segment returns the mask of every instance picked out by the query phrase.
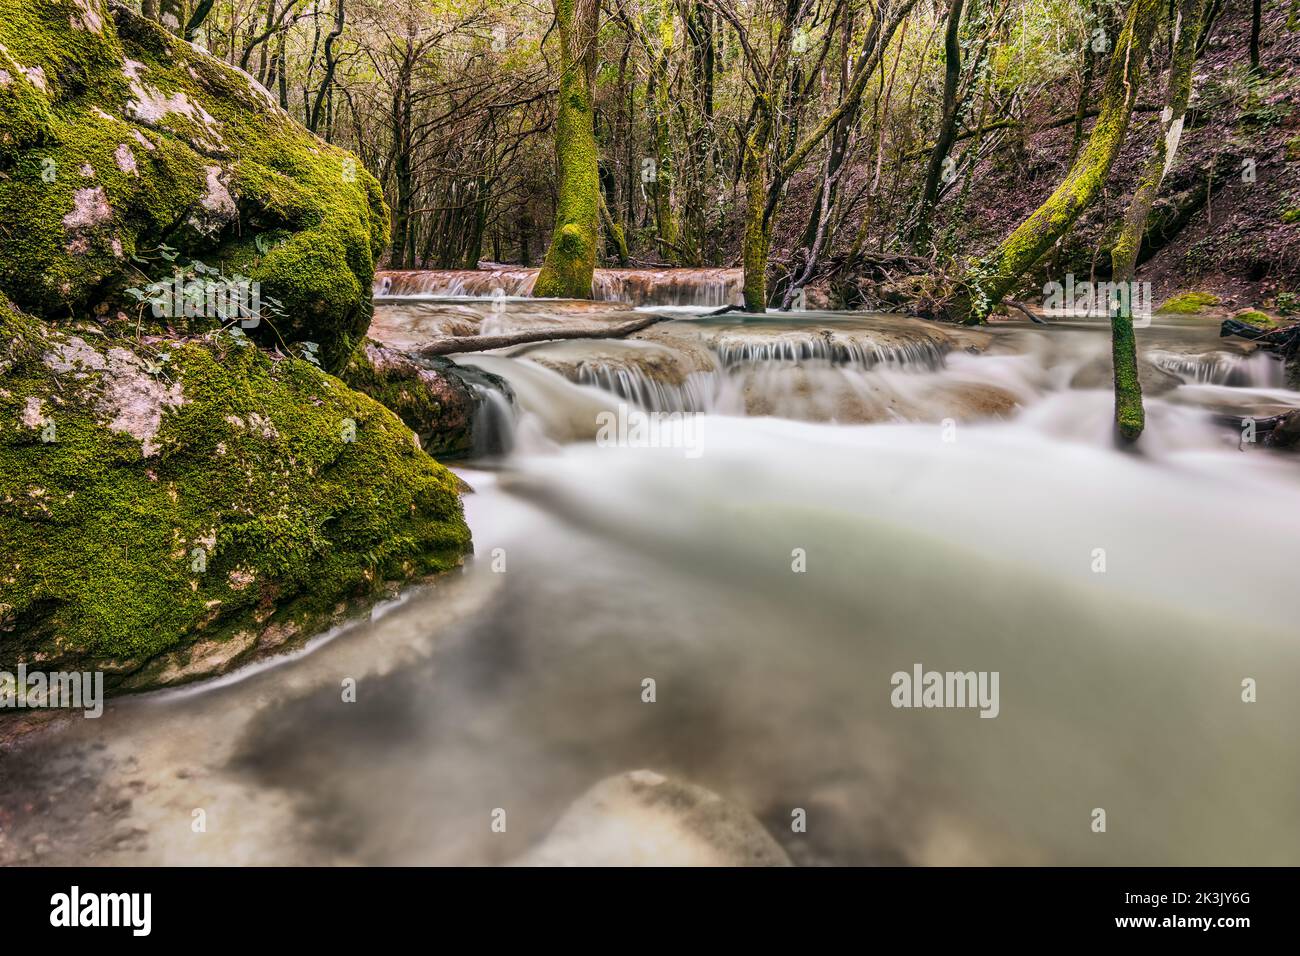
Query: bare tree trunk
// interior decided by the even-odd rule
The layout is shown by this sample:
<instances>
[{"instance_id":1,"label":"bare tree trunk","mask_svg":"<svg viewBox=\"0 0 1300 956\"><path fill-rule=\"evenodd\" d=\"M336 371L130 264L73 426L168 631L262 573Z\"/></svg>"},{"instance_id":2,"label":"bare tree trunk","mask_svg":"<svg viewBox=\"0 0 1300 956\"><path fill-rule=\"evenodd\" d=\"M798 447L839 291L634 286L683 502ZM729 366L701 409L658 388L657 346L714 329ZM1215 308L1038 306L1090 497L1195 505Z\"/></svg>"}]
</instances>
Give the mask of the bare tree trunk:
<instances>
[{"instance_id":1,"label":"bare tree trunk","mask_svg":"<svg viewBox=\"0 0 1300 956\"><path fill-rule=\"evenodd\" d=\"M324 44L325 71L322 81L316 92L315 100L307 117L306 126L313 132L317 132L321 122L323 105L334 80L337 63L337 56L335 52L335 46L345 27L346 15L344 0L337 0L336 4L334 25Z\"/></svg>"},{"instance_id":2,"label":"bare tree trunk","mask_svg":"<svg viewBox=\"0 0 1300 956\"><path fill-rule=\"evenodd\" d=\"M1259 73L1260 63L1260 48L1259 44L1262 15L1262 0L1253 0L1252 9L1252 19L1249 46L1249 58L1251 70Z\"/></svg>"},{"instance_id":3,"label":"bare tree trunk","mask_svg":"<svg viewBox=\"0 0 1300 956\"><path fill-rule=\"evenodd\" d=\"M1073 164L1083 143L1083 130L1092 83L1096 59L1093 53L1090 39L1086 39L1083 45L1083 68L1081 76L1079 94L1077 99L1069 163Z\"/></svg>"},{"instance_id":4,"label":"bare tree trunk","mask_svg":"<svg viewBox=\"0 0 1300 956\"><path fill-rule=\"evenodd\" d=\"M194 11L184 29L184 38L188 41L193 42L210 13L214 5L215 0L199 0Z\"/></svg>"},{"instance_id":5,"label":"bare tree trunk","mask_svg":"<svg viewBox=\"0 0 1300 956\"><path fill-rule=\"evenodd\" d=\"M913 248L919 252L929 240L929 220L938 192L940 177L954 139L958 108L958 85L961 73L961 52L959 36L964 0L950 0L945 38L945 73L942 110L939 132L928 163L921 195L917 219L910 236Z\"/></svg>"},{"instance_id":6,"label":"bare tree trunk","mask_svg":"<svg viewBox=\"0 0 1300 956\"><path fill-rule=\"evenodd\" d=\"M600 338L621 338L661 322L673 320L680 317L667 313L657 314L647 314L627 322L582 328L537 328L491 336L446 336L413 350L413 355L434 356L491 350L536 342Z\"/></svg>"}]
</instances>

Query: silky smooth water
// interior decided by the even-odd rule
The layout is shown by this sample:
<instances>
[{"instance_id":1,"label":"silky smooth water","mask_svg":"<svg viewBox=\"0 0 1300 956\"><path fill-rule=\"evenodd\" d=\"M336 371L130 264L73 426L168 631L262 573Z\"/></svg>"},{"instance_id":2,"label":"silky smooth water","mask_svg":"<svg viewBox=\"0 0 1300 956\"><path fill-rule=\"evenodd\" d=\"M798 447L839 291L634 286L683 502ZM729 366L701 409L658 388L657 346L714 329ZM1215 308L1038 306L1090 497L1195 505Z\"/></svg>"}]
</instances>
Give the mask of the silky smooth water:
<instances>
[{"instance_id":1,"label":"silky smooth water","mask_svg":"<svg viewBox=\"0 0 1300 956\"><path fill-rule=\"evenodd\" d=\"M1300 864L1299 655L1292 583L1300 547L1300 467L1214 422L1226 410L1249 415L1300 404L1300 395L1279 388L1268 359L1216 340L1212 325L1185 319L1138 332L1144 349L1188 357L1148 398L1148 432L1132 453L1113 447L1102 328L1011 324L968 335L891 317L809 315L746 321L688 318L652 329L635 344L569 343L459 359L507 377L515 394L513 452L458 468L475 491L464 499L477 551L463 574L444 578L298 655L207 685L112 702L100 721L76 720L0 766L0 859L66 863L510 863L536 845L571 802L600 778L641 767L702 785L754 812L796 863ZM1000 672L1000 713L992 720L969 709L895 709L890 676L920 663L927 669ZM692 411L698 452L595 441L597 415L629 410L631 398L650 411ZM774 352L771 338L857 341L860 353ZM793 809L807 811L807 833L791 832ZM1258 702L1242 702L1244 679L1257 682ZM341 701L344 679L357 681L356 703ZM505 834L489 827L496 809L509 814ZM1095 809L1106 810L1106 833L1092 832ZM642 700L645 679L655 680L655 702Z\"/></svg>"}]
</instances>

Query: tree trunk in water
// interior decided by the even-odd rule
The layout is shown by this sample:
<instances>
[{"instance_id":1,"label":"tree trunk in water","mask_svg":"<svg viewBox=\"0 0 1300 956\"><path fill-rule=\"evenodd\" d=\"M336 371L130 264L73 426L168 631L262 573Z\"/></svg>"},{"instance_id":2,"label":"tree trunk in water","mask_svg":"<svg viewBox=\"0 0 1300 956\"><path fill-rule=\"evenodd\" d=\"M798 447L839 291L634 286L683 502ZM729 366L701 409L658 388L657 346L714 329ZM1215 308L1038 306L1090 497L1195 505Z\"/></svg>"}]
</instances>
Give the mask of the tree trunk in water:
<instances>
[{"instance_id":1,"label":"tree trunk in water","mask_svg":"<svg viewBox=\"0 0 1300 956\"><path fill-rule=\"evenodd\" d=\"M554 233L533 290L535 296L591 299L600 224L600 198L597 153L594 130L593 99L600 0L552 0L560 36L561 68L556 129L558 196Z\"/></svg>"},{"instance_id":2,"label":"tree trunk in water","mask_svg":"<svg viewBox=\"0 0 1300 956\"><path fill-rule=\"evenodd\" d=\"M954 308L955 317L973 325L983 321L1016 283L1075 222L1098 196L1125 137L1140 84L1141 67L1163 7L1161 0L1133 0L1112 54L1103 91L1099 113L1083 151L1052 195L997 247L985 262L966 275L964 297Z\"/></svg>"},{"instance_id":3,"label":"tree trunk in water","mask_svg":"<svg viewBox=\"0 0 1300 956\"><path fill-rule=\"evenodd\" d=\"M1120 294L1120 308L1112 310L1112 349L1114 366L1115 418L1118 433L1124 441L1135 441L1144 429L1144 412L1138 375L1132 303L1135 299L1132 289L1141 242L1149 215L1163 178L1174 162L1190 97L1192 74L1200 28L1208 0L1181 0L1176 15L1174 47L1165 94L1165 109L1150 153L1142 170L1118 238L1111 252L1113 281L1118 285L1131 284L1128 295Z\"/></svg>"}]
</instances>

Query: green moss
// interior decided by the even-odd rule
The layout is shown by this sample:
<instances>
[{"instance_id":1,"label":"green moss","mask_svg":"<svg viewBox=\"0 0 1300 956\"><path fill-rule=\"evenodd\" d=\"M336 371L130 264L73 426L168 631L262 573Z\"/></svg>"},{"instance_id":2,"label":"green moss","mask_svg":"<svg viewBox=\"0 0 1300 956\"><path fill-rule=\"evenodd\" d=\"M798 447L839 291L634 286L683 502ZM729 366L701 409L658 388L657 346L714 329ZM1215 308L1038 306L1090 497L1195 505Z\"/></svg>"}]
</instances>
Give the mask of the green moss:
<instances>
[{"instance_id":1,"label":"green moss","mask_svg":"<svg viewBox=\"0 0 1300 956\"><path fill-rule=\"evenodd\" d=\"M1179 294L1169 298L1156 310L1162 314L1197 315L1202 313L1205 308L1217 305L1220 301L1218 296L1211 293L1194 291Z\"/></svg>"},{"instance_id":2,"label":"green moss","mask_svg":"<svg viewBox=\"0 0 1300 956\"><path fill-rule=\"evenodd\" d=\"M1234 315L1234 318L1260 328L1264 328L1268 329L1275 328L1276 324L1272 318L1262 311L1252 309L1239 312Z\"/></svg>"},{"instance_id":3,"label":"green moss","mask_svg":"<svg viewBox=\"0 0 1300 956\"><path fill-rule=\"evenodd\" d=\"M180 403L163 402L156 433L147 441L107 426L123 413L112 405L114 374L140 375L135 346L46 330L6 307L0 313L8 349L0 354L5 376L0 398L0 538L7 543L0 573L0 602L9 606L18 636L6 635L1 664L32 658L113 663L124 669L202 639L220 639L287 620L322 619L343 602L372 594L385 584L456 567L470 545L453 476L419 450L410 431L388 410L305 361L272 358L225 335L172 347L167 360L154 380ZM45 357L74 346L80 359L72 368L52 369ZM96 368L115 355L117 373Z\"/></svg>"},{"instance_id":4,"label":"green moss","mask_svg":"<svg viewBox=\"0 0 1300 956\"><path fill-rule=\"evenodd\" d=\"M1286 145L1285 157L1288 162L1293 162L1300 161L1300 136L1296 136L1289 140Z\"/></svg>"},{"instance_id":5,"label":"green moss","mask_svg":"<svg viewBox=\"0 0 1300 956\"><path fill-rule=\"evenodd\" d=\"M427 453L441 459L465 456L473 450L472 424L479 400L456 372L454 364L445 359L429 359L418 364L408 356L384 348L376 343L366 342L356 352L340 375L346 384L376 400L393 412L420 437L422 446Z\"/></svg>"},{"instance_id":6,"label":"green moss","mask_svg":"<svg viewBox=\"0 0 1300 956\"><path fill-rule=\"evenodd\" d=\"M1281 220L1283 224L1294 224L1300 221L1300 209L1293 209L1282 212Z\"/></svg>"}]
</instances>

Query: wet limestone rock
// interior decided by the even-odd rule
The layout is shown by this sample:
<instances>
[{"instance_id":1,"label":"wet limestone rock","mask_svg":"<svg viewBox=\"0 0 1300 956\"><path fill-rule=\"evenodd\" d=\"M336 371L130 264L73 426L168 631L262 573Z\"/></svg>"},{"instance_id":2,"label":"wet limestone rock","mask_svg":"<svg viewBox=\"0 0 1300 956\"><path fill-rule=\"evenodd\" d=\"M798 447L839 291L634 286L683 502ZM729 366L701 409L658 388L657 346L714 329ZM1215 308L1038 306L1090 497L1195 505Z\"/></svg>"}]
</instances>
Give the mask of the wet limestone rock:
<instances>
[{"instance_id":1,"label":"wet limestone rock","mask_svg":"<svg viewBox=\"0 0 1300 956\"><path fill-rule=\"evenodd\" d=\"M227 276L245 276L259 283L262 298L279 300L281 313L254 331L266 343L315 342L327 370L341 369L363 337L372 315L370 295L375 263L387 241L388 215L378 183L346 152L329 146L296 124L256 82L119 4L98 0L0 0L0 270L0 287L21 309L46 318L70 318L130 305L147 321L153 317L124 293L134 283L171 278L175 263L201 262ZM197 324L172 317L187 332Z\"/></svg>"},{"instance_id":2,"label":"wet limestone rock","mask_svg":"<svg viewBox=\"0 0 1300 956\"><path fill-rule=\"evenodd\" d=\"M590 789L568 808L547 837L516 863L531 866L789 866L789 857L751 813L702 787L673 779L649 770L638 770L607 778Z\"/></svg>"},{"instance_id":3,"label":"wet limestone rock","mask_svg":"<svg viewBox=\"0 0 1300 956\"><path fill-rule=\"evenodd\" d=\"M425 451L436 458L454 458L469 454L474 448L473 426L480 399L456 371L453 363L445 359L421 359L368 340L353 356L341 374L343 382L371 397L396 413L418 436Z\"/></svg>"},{"instance_id":4,"label":"wet limestone rock","mask_svg":"<svg viewBox=\"0 0 1300 956\"><path fill-rule=\"evenodd\" d=\"M210 676L300 641L401 582L456 567L470 544L454 477L420 450L413 434L390 411L305 360L273 356L224 331L185 341L110 339L93 323L49 325L25 315L0 298L0 669L38 662L47 669L104 669L110 689L140 689Z\"/></svg>"}]
</instances>

